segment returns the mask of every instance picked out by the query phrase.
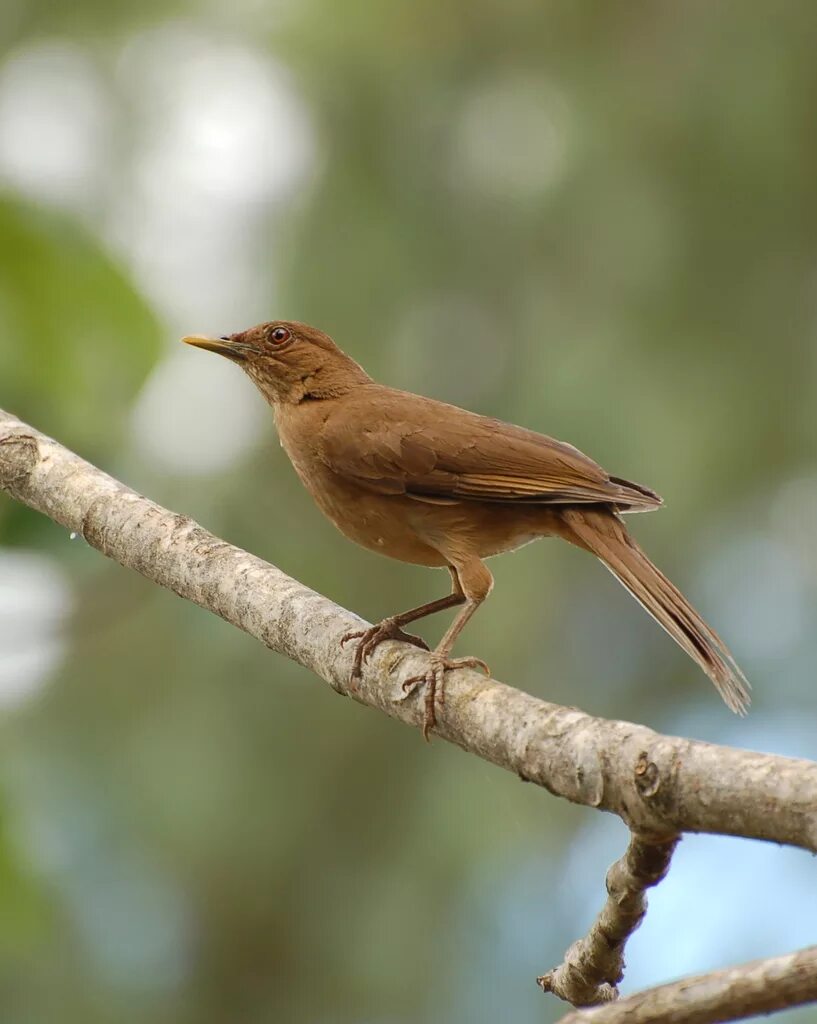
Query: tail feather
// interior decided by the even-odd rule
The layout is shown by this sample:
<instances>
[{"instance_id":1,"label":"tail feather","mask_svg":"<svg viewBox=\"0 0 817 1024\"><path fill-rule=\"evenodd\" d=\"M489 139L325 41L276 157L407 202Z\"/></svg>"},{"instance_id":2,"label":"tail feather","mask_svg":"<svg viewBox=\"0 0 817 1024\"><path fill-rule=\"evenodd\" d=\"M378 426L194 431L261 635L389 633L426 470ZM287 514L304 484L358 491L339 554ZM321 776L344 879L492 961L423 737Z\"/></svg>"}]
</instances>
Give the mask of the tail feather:
<instances>
[{"instance_id":1,"label":"tail feather","mask_svg":"<svg viewBox=\"0 0 817 1024\"><path fill-rule=\"evenodd\" d=\"M709 627L681 593L653 564L629 534L616 514L607 510L578 508L563 511L561 518L565 527L564 538L597 556L644 608L709 677L729 708L740 715L745 714L750 703L748 682L725 644L714 630Z\"/></svg>"}]
</instances>

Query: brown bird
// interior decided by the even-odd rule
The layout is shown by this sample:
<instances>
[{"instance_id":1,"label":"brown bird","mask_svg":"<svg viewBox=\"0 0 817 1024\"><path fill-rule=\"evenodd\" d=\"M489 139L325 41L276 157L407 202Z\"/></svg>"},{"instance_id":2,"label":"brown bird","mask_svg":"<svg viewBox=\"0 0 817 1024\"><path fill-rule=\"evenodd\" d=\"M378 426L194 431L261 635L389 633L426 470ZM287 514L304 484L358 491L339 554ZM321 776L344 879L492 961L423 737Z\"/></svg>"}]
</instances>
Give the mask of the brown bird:
<instances>
[{"instance_id":1,"label":"brown bird","mask_svg":"<svg viewBox=\"0 0 817 1024\"><path fill-rule=\"evenodd\" d=\"M299 477L325 515L350 539L369 549L409 563L447 568L452 578L452 594L385 619L373 627L344 636L342 643L357 639L353 675L358 678L363 664L382 640L397 639L428 649L422 640L404 632L402 627L430 614L460 605L461 609L433 653L428 673L407 682L406 691L425 683L424 737L435 726L436 702L442 702L444 672L461 666L488 668L478 658L449 658L456 638L492 589L493 579L484 559L554 534L597 557L708 676L732 711L744 714L749 702L747 683L725 644L631 538L621 514L656 510L663 500L647 487L610 475L575 447L530 430L377 383L323 332L300 322L272 321L226 337L187 336L184 342L224 355L242 367L272 407L280 439Z\"/></svg>"}]
</instances>

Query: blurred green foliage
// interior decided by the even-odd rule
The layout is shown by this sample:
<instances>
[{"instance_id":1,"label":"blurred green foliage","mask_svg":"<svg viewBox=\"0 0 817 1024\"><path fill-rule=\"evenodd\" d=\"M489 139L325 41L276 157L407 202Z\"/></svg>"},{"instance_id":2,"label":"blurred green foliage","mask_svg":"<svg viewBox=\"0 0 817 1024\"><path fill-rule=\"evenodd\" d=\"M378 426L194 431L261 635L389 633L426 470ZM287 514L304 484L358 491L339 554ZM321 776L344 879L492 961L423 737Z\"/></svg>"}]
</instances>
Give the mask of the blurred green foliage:
<instances>
[{"instance_id":1,"label":"blurred green foliage","mask_svg":"<svg viewBox=\"0 0 817 1024\"><path fill-rule=\"evenodd\" d=\"M66 216L6 198L0 205L0 319L5 338L0 350L0 371L4 407L87 454L90 459L103 460L122 445L131 403L160 352L161 333L158 321L121 268L117 266L99 242ZM11 538L32 542L50 532L45 521L29 515L16 505L5 501L0 509L0 525Z\"/></svg>"},{"instance_id":2,"label":"blurred green foliage","mask_svg":"<svg viewBox=\"0 0 817 1024\"><path fill-rule=\"evenodd\" d=\"M129 405L159 354L160 329L146 302L96 241L64 217L8 201L0 205L0 231L4 240L0 270L3 286L3 321L10 339L0 352L4 399L22 415L43 424L43 428L71 439L68 443L102 455L121 445Z\"/></svg>"},{"instance_id":3,"label":"blurred green foliage","mask_svg":"<svg viewBox=\"0 0 817 1024\"><path fill-rule=\"evenodd\" d=\"M572 441L615 472L656 487L669 507L633 524L640 540L726 635L756 687L756 712L737 732L706 682L590 559L548 543L492 563L498 587L459 649L485 657L498 676L546 698L665 729L814 757L817 558L813 535L817 386L815 343L817 100L813 3L615 4L446 2L152 3L138 7L82 0L69 6L12 2L3 13L7 63L0 71L0 171L8 108L4 69L46 43L84 54L108 105L110 138L92 157L101 185L83 203L60 202L11 174L0 210L0 402L164 504L189 515L371 620L444 592L444 575L395 564L353 547L331 530L299 486L267 423L257 441L209 473L164 456L181 435L196 455L206 426L230 432L232 366L208 367L225 389L201 399L200 354L171 349L181 331L239 329L277 315L316 322L380 379L495 414ZM73 593L71 618L51 627L66 646L43 691L3 705L0 739L0 1001L5 1019L17 1022L374 1022L554 1020L563 1012L532 983L584 929L603 895L602 873L570 874L596 844L594 816L330 694L305 672L192 606L105 561L45 519L0 500L0 541L17 552L47 552ZM774 890L783 936L704 893L703 877L684 917L649 916L628 984L716 966L704 939L716 935L722 964L817 940L805 890ZM238 51L237 66L270 65L303 101L316 156L296 195L229 199L223 180L293 142L285 121L231 149L220 87L199 110L202 83ZM212 176L190 221L175 217L192 189L160 192L200 140L212 147ZM10 673L29 622L12 614L23 585L0 556L1 654ZM190 236L189 264L216 253L190 295L162 263L165 249ZM192 127L152 179L150 159L186 102ZM197 296L226 321L208 325L192 314ZM613 859L627 840L613 822L604 834ZM237 265L249 276L251 296L227 286ZM146 260L139 228L159 224ZM712 885L732 865L712 859ZM238 402L259 403L248 381ZM444 622L423 629L434 641Z\"/></svg>"}]
</instances>

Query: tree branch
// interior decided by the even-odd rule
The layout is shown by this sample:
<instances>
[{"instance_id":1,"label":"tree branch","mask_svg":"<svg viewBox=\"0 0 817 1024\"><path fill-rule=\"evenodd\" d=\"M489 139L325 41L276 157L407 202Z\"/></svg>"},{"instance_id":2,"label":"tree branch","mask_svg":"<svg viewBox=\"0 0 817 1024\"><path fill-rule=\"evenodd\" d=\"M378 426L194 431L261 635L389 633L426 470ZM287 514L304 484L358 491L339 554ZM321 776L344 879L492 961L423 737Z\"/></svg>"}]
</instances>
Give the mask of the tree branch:
<instances>
[{"instance_id":1,"label":"tree branch","mask_svg":"<svg viewBox=\"0 0 817 1024\"><path fill-rule=\"evenodd\" d=\"M677 837L657 842L633 834L625 855L611 866L606 877L608 899L586 937L577 941L567 950L562 964L536 979L541 988L576 1006L590 1006L618 999L618 985L624 974L624 948L628 939L641 923L648 907L644 890L655 885L665 877L678 841Z\"/></svg>"},{"instance_id":2,"label":"tree branch","mask_svg":"<svg viewBox=\"0 0 817 1024\"><path fill-rule=\"evenodd\" d=\"M771 840L817 851L817 767L815 763L659 735L641 725L593 718L575 709L549 704L468 669L451 673L437 731L443 738L571 801L618 814L636 833L666 840L683 831L722 833ZM361 620L263 561L211 535L189 518L161 508L7 413L0 412L0 488L74 532L110 558L211 611L316 673L338 691L414 726L422 724L422 694L400 702L401 682L425 670L429 656L413 647L392 641L380 645L356 688L349 687L352 652L339 646L341 635L360 626Z\"/></svg>"},{"instance_id":3,"label":"tree branch","mask_svg":"<svg viewBox=\"0 0 817 1024\"><path fill-rule=\"evenodd\" d=\"M798 952L753 962L736 967L687 978L642 992L619 1001L589 1010L573 1011L561 1019L559 1024L714 1024L782 1010L817 1000L817 945Z\"/></svg>"}]
</instances>

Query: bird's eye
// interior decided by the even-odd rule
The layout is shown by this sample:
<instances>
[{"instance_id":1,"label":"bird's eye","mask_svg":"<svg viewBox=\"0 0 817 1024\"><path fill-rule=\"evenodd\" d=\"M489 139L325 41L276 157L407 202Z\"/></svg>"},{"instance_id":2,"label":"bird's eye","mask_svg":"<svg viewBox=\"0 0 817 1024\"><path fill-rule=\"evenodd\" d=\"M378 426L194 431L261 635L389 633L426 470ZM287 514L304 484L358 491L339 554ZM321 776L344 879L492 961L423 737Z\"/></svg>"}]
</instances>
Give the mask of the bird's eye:
<instances>
[{"instance_id":1,"label":"bird's eye","mask_svg":"<svg viewBox=\"0 0 817 1024\"><path fill-rule=\"evenodd\" d=\"M281 327L276 327L271 333L271 339L277 344L281 344L288 340L291 336L291 332L287 328Z\"/></svg>"}]
</instances>

